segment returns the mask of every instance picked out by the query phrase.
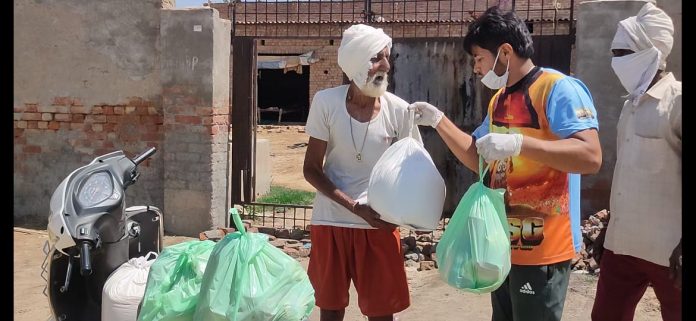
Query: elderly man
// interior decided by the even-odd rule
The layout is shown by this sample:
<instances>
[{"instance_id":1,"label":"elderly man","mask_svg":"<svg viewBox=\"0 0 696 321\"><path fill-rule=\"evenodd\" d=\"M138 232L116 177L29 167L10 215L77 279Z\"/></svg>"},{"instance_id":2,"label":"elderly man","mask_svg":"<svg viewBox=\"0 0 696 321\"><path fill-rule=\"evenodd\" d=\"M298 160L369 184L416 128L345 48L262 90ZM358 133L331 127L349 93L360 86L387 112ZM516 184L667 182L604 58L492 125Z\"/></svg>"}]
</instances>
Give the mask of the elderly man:
<instances>
[{"instance_id":1,"label":"elderly man","mask_svg":"<svg viewBox=\"0 0 696 321\"><path fill-rule=\"evenodd\" d=\"M311 222L312 249L308 270L310 280L315 290L316 303L320 310L321 321L342 320L349 300L349 286L352 279L358 294L358 307L371 320L392 320L394 314L407 308L410 303L408 287L400 249L400 235L395 225L380 220L378 215L366 202L367 187L372 169L380 157L393 142L409 135L408 103L387 91L391 38L381 30L365 25L355 25L345 30L338 54L338 64L351 81L350 85L344 85L319 91L313 98L306 126L306 132L310 136L304 162L304 176L317 190ZM421 141L417 126L413 126L413 137Z\"/></svg>"},{"instance_id":2,"label":"elderly man","mask_svg":"<svg viewBox=\"0 0 696 321\"><path fill-rule=\"evenodd\" d=\"M673 44L673 26L669 15L651 3L646 3L637 15L620 21L611 46L613 56L611 66L628 93L617 127L617 159L614 171L610 205L611 219L604 237L599 236L595 253L601 256L600 266L601 271L591 319L612 321L633 320L635 308L650 283L661 305L663 320L681 320L681 245L682 211L682 109L681 82L676 80L672 73L665 73L666 61ZM601 248L603 238L605 250Z\"/></svg>"}]
</instances>

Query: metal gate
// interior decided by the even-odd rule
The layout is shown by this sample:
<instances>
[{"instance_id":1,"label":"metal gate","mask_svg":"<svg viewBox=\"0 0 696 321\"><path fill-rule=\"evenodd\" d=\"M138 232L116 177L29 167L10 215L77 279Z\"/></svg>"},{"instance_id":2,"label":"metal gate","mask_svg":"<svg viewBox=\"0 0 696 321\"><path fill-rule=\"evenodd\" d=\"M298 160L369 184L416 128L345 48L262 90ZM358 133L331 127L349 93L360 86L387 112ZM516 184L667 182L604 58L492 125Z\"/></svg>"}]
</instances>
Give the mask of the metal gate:
<instances>
[{"instance_id":1,"label":"metal gate","mask_svg":"<svg viewBox=\"0 0 696 321\"><path fill-rule=\"evenodd\" d=\"M342 31L352 24L363 23L381 28L394 39L393 59L399 59L399 50L421 48L421 53L427 52L427 46L461 46L461 38L467 33L467 25L491 6L496 5L505 10L514 9L518 15L525 20L533 38L535 51L534 62L539 65L556 69L567 74L571 72L571 52L575 37L574 9L576 5L574 0L378 0L340 1L336 0L252 1L237 0L218 8L232 21L233 70L232 83L232 138L233 142L231 196L232 204L246 205L247 213L267 213L266 207L271 208L271 221L294 218L296 224L298 209L304 225L311 207L282 204L255 204L254 181L254 169L256 113L256 72L254 39L341 39ZM466 130L473 130L472 124L481 121L482 105L473 101L485 101L493 94L473 79L453 75L449 91L438 93L429 90L427 98L398 86L392 83L390 90L406 99L426 99L434 102L452 99L453 89L461 104L451 105L469 109L464 112L454 109L448 112L457 125ZM450 159L442 161L440 168L444 177L463 177L462 170ZM410 76L402 70L401 77L420 79L423 73L415 72ZM455 187L455 193L448 196L451 200L464 193ZM463 71L468 63L453 59ZM463 50L456 48L453 52L464 56ZM423 138L429 139L427 129ZM399 69L397 60L395 70Z\"/></svg>"}]
</instances>

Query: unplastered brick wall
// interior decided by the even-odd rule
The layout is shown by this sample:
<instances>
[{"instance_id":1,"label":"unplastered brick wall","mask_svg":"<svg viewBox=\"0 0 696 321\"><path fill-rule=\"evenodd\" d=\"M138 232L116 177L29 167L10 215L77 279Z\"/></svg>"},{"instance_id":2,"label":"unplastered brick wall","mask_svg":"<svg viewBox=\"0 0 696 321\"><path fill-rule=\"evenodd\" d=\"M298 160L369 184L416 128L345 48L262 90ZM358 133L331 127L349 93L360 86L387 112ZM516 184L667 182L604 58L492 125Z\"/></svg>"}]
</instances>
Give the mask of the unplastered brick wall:
<instances>
[{"instance_id":1,"label":"unplastered brick wall","mask_svg":"<svg viewBox=\"0 0 696 321\"><path fill-rule=\"evenodd\" d=\"M15 197L16 207L32 211L22 216L25 220L35 220L45 215L43 211L48 210L48 204L31 204L33 199L48 199L54 188L71 172L77 168L85 165L98 156L121 149L128 157L132 157L151 147L157 148L161 152L140 165L141 176L138 182L127 190L127 205L147 205L162 204L162 168L163 116L160 102L133 97L115 104L100 104L85 106L78 97L55 97L50 104L26 103L14 107L14 161L15 193L36 195L37 198ZM32 186L41 186L46 188L32 190ZM136 204L146 200L148 204Z\"/></svg>"},{"instance_id":2,"label":"unplastered brick wall","mask_svg":"<svg viewBox=\"0 0 696 321\"><path fill-rule=\"evenodd\" d=\"M274 38L266 39L260 38L257 42L257 50L259 54L302 54L313 50L319 61L310 65L309 96L311 99L317 91L343 84L343 74L337 62L337 51L340 45L340 39L280 39Z\"/></svg>"}]
</instances>

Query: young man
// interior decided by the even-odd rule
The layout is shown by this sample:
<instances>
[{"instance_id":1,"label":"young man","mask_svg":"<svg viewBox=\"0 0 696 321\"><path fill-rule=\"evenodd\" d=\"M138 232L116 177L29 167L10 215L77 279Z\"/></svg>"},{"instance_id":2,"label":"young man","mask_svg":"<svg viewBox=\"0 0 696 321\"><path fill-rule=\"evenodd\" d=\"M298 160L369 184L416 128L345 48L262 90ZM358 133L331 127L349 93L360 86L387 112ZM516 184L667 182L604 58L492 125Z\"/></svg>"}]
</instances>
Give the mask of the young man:
<instances>
[{"instance_id":1,"label":"young man","mask_svg":"<svg viewBox=\"0 0 696 321\"><path fill-rule=\"evenodd\" d=\"M570 272L570 262L580 247L580 174L596 173L602 164L596 112L588 89L578 80L551 69L536 67L530 58L533 54L532 40L524 22L512 12L503 13L496 7L492 7L471 24L464 40L465 50L474 56L474 73L484 76L481 80L487 87L498 90L489 103L487 116L471 136L461 131L437 108L425 102L418 102L411 105L417 112L417 124L434 127L450 149L464 165L477 173L479 154L492 165L484 178L485 184L493 188L506 188L505 201L511 237L512 265L509 275L501 287L492 293L493 321L557 320L561 319Z\"/></svg>"},{"instance_id":2,"label":"young man","mask_svg":"<svg viewBox=\"0 0 696 321\"><path fill-rule=\"evenodd\" d=\"M364 25L354 25L345 31L338 53L338 63L350 80L351 84L319 91L313 98L305 130L310 137L304 163L304 174L307 181L317 189L311 224L312 249L308 270L310 280L315 290L316 303L320 309L321 321L342 320L349 300L349 286L352 279L358 294L358 307L372 321L392 320L394 314L407 308L410 303L408 287L401 252L399 231L396 226L380 220L379 215L365 203L370 174L378 159L393 142L409 135L408 103L393 94L386 92L391 40L382 30ZM421 141L417 126L413 126L413 137Z\"/></svg>"},{"instance_id":3,"label":"young man","mask_svg":"<svg viewBox=\"0 0 696 321\"><path fill-rule=\"evenodd\" d=\"M617 159L614 171L610 205L611 219L606 231L606 236L597 238L595 254L599 254L601 271L592 314L592 321L616 321L633 320L635 308L650 283L660 303L663 321L681 320L681 290L682 168L682 82L675 80L673 73L664 73L667 58L672 48L674 31L672 21L666 13L651 3L646 3L637 15L620 21L611 45L613 70L628 93L617 126Z\"/></svg>"}]
</instances>

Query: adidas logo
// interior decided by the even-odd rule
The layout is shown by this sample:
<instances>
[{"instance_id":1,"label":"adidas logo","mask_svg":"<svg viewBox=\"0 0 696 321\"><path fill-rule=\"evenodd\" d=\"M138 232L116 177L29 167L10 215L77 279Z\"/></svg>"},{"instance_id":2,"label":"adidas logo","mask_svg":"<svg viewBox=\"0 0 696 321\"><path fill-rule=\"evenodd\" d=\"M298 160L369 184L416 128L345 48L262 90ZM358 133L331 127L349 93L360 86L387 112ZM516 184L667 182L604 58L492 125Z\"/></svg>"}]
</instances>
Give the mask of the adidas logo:
<instances>
[{"instance_id":1,"label":"adidas logo","mask_svg":"<svg viewBox=\"0 0 696 321\"><path fill-rule=\"evenodd\" d=\"M535 293L532 288L528 281L527 283L523 285L520 289L520 293L529 294L534 295Z\"/></svg>"}]
</instances>

